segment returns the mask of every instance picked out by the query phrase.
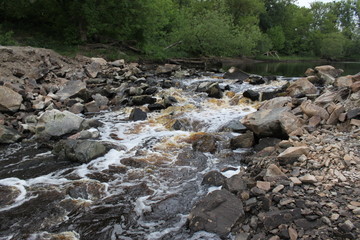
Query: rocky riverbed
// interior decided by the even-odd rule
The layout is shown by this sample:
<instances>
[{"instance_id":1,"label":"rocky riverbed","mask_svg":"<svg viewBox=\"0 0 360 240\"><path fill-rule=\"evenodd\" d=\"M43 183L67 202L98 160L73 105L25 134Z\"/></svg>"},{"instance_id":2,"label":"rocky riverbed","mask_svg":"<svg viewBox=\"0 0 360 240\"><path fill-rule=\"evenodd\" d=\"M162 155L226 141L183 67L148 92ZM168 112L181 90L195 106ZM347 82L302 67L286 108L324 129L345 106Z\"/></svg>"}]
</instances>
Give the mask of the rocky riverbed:
<instances>
[{"instance_id":1,"label":"rocky riverbed","mask_svg":"<svg viewBox=\"0 0 360 240\"><path fill-rule=\"evenodd\" d=\"M0 239L222 239L248 240L253 239L359 239L360 232L360 75L342 76L342 71L329 66L319 66L314 69L307 69L303 76L289 80L276 77L251 75L234 68L225 73L185 69L179 65L143 65L120 60L109 62L101 58L65 58L50 50L25 47L0 47L0 193Z\"/></svg>"}]
</instances>

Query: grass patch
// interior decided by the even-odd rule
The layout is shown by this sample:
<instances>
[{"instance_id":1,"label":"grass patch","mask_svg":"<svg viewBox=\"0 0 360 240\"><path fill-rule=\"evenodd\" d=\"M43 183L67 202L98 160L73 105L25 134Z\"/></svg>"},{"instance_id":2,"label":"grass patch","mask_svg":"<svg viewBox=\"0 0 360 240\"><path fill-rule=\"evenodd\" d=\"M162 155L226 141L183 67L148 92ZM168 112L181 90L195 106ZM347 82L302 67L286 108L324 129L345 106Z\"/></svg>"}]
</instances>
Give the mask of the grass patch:
<instances>
[{"instance_id":1,"label":"grass patch","mask_svg":"<svg viewBox=\"0 0 360 240\"><path fill-rule=\"evenodd\" d=\"M270 56L266 56L260 55L255 57L256 60L271 61L315 61L322 60L318 57L312 56L299 56L295 55L287 56L281 56L280 54L279 58Z\"/></svg>"}]
</instances>

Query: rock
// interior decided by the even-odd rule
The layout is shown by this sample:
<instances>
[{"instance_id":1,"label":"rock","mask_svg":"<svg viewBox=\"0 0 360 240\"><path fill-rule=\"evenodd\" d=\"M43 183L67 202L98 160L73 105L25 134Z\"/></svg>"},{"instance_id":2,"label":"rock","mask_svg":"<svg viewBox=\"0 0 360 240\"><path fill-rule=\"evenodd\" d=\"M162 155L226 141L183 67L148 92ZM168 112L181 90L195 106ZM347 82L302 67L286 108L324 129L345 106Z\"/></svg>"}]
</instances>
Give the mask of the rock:
<instances>
[{"instance_id":1,"label":"rock","mask_svg":"<svg viewBox=\"0 0 360 240\"><path fill-rule=\"evenodd\" d=\"M115 67L123 67L125 64L125 60L123 59L119 59L121 60L115 60L115 61L108 63L111 65Z\"/></svg>"},{"instance_id":2,"label":"rock","mask_svg":"<svg viewBox=\"0 0 360 240\"><path fill-rule=\"evenodd\" d=\"M166 108L172 106L174 106L172 105L178 102L176 98L172 96L167 96L165 97L164 98L164 105Z\"/></svg>"},{"instance_id":3,"label":"rock","mask_svg":"<svg viewBox=\"0 0 360 240\"><path fill-rule=\"evenodd\" d=\"M360 119L360 108L356 108L349 110L346 115L347 119Z\"/></svg>"},{"instance_id":4,"label":"rock","mask_svg":"<svg viewBox=\"0 0 360 240\"><path fill-rule=\"evenodd\" d=\"M76 80L78 81L68 81L66 85L57 92L56 95L61 99L59 100L63 101L69 98L78 96L80 97L84 95L86 91L86 83L80 80Z\"/></svg>"},{"instance_id":5,"label":"rock","mask_svg":"<svg viewBox=\"0 0 360 240\"><path fill-rule=\"evenodd\" d=\"M289 109L284 107L284 108L269 109L261 110L250 114L244 117L241 121L247 128L254 132L257 136L261 137L265 137L288 138L289 134L297 129L302 125L297 117L293 114L288 111Z\"/></svg>"},{"instance_id":6,"label":"rock","mask_svg":"<svg viewBox=\"0 0 360 240\"><path fill-rule=\"evenodd\" d=\"M148 107L149 111L154 111L161 110L166 108L163 104L155 103L153 104L149 104Z\"/></svg>"},{"instance_id":7,"label":"rock","mask_svg":"<svg viewBox=\"0 0 360 240\"><path fill-rule=\"evenodd\" d=\"M265 101L260 107L259 110L271 109L284 107L288 104L291 103L291 97L278 97L273 99Z\"/></svg>"},{"instance_id":8,"label":"rock","mask_svg":"<svg viewBox=\"0 0 360 240\"><path fill-rule=\"evenodd\" d=\"M224 175L217 171L213 170L204 175L203 180L201 184L204 185L217 186L221 186L225 183L226 177Z\"/></svg>"},{"instance_id":9,"label":"rock","mask_svg":"<svg viewBox=\"0 0 360 240\"><path fill-rule=\"evenodd\" d=\"M291 158L298 158L302 155L308 155L310 148L306 146L302 146L298 147L290 147L288 148L284 151L278 155L278 159L281 160L283 160Z\"/></svg>"},{"instance_id":10,"label":"rock","mask_svg":"<svg viewBox=\"0 0 360 240\"><path fill-rule=\"evenodd\" d=\"M107 65L107 61L103 58L97 58L93 57L92 56L91 61L99 64L102 66L106 66Z\"/></svg>"},{"instance_id":11,"label":"rock","mask_svg":"<svg viewBox=\"0 0 360 240\"><path fill-rule=\"evenodd\" d=\"M316 94L317 92L317 88L310 82L305 78L302 78L297 80L288 87L286 91L289 96L294 97L300 94L305 94L303 95L310 94Z\"/></svg>"},{"instance_id":12,"label":"rock","mask_svg":"<svg viewBox=\"0 0 360 240\"><path fill-rule=\"evenodd\" d=\"M285 179L288 177L280 170L279 166L278 168L275 164L270 164L266 170L264 179L267 178L265 179L269 181L272 180L281 179Z\"/></svg>"},{"instance_id":13,"label":"rock","mask_svg":"<svg viewBox=\"0 0 360 240\"><path fill-rule=\"evenodd\" d=\"M264 149L264 148L271 147L277 145L280 141L281 143L281 140L277 138L262 138L258 141L260 142L256 145L255 144L254 150L258 152Z\"/></svg>"},{"instance_id":14,"label":"rock","mask_svg":"<svg viewBox=\"0 0 360 240\"><path fill-rule=\"evenodd\" d=\"M243 81L249 78L250 74L247 73L235 67L231 67L224 75L223 77L226 79L236 79L240 81Z\"/></svg>"},{"instance_id":15,"label":"rock","mask_svg":"<svg viewBox=\"0 0 360 240\"><path fill-rule=\"evenodd\" d=\"M250 89L250 90L245 91L243 94L243 96L252 100L253 101L258 101L260 96L259 92L254 91Z\"/></svg>"},{"instance_id":16,"label":"rock","mask_svg":"<svg viewBox=\"0 0 360 240\"><path fill-rule=\"evenodd\" d=\"M253 132L249 131L248 131L245 133L235 137L230 140L230 145L231 149L244 148L248 148L252 147L255 141Z\"/></svg>"},{"instance_id":17,"label":"rock","mask_svg":"<svg viewBox=\"0 0 360 240\"><path fill-rule=\"evenodd\" d=\"M324 79L324 76L329 76L335 79L336 78L340 76L343 72L343 70L339 69L335 69L333 66L329 65L322 65L324 66L319 66L315 67L315 71L318 76ZM333 84L330 82L328 82L328 84Z\"/></svg>"},{"instance_id":18,"label":"rock","mask_svg":"<svg viewBox=\"0 0 360 240\"><path fill-rule=\"evenodd\" d=\"M94 94L96 95L92 95L92 97L96 103L96 104L99 108L99 109L103 110L108 108L109 99L106 97L100 94Z\"/></svg>"},{"instance_id":19,"label":"rock","mask_svg":"<svg viewBox=\"0 0 360 240\"><path fill-rule=\"evenodd\" d=\"M355 227L353 223L349 220L347 220L343 223L341 223L340 222L339 227L343 232L351 232Z\"/></svg>"},{"instance_id":20,"label":"rock","mask_svg":"<svg viewBox=\"0 0 360 240\"><path fill-rule=\"evenodd\" d=\"M177 71L181 69L181 66L180 65L172 64L167 64L159 66L158 67L156 70L156 74L158 75L163 74L168 74L172 72Z\"/></svg>"},{"instance_id":21,"label":"rock","mask_svg":"<svg viewBox=\"0 0 360 240\"><path fill-rule=\"evenodd\" d=\"M326 120L329 118L329 114L328 113L325 109L321 107L311 103L311 101L304 101L300 106L301 110L308 116L310 117L315 116L319 116L323 119Z\"/></svg>"},{"instance_id":22,"label":"rock","mask_svg":"<svg viewBox=\"0 0 360 240\"><path fill-rule=\"evenodd\" d=\"M256 187L260 189L265 191L265 192L269 191L271 187L271 183L270 182L258 181L256 183Z\"/></svg>"},{"instance_id":23,"label":"rock","mask_svg":"<svg viewBox=\"0 0 360 240\"><path fill-rule=\"evenodd\" d=\"M304 75L307 76L311 76L315 75L315 70L311 68L309 68L305 71Z\"/></svg>"},{"instance_id":24,"label":"rock","mask_svg":"<svg viewBox=\"0 0 360 240\"><path fill-rule=\"evenodd\" d=\"M334 85L340 88L343 87L351 87L353 83L352 76L350 75L346 76L337 78Z\"/></svg>"},{"instance_id":25,"label":"rock","mask_svg":"<svg viewBox=\"0 0 360 240\"><path fill-rule=\"evenodd\" d=\"M106 146L102 143L97 141L81 140L76 140L69 139L65 140L61 140L54 146L53 153L55 155L59 158L57 159L75 161L73 162L87 163L96 158L105 155L108 150Z\"/></svg>"},{"instance_id":26,"label":"rock","mask_svg":"<svg viewBox=\"0 0 360 240\"><path fill-rule=\"evenodd\" d=\"M93 62L85 66L85 71L88 76L88 77L92 78L96 78L99 72L101 72L101 64L95 61L93 61Z\"/></svg>"},{"instance_id":27,"label":"rock","mask_svg":"<svg viewBox=\"0 0 360 240\"><path fill-rule=\"evenodd\" d=\"M290 239L291 240L297 240L298 238L298 234L296 230L294 228L290 227L289 226L288 231Z\"/></svg>"},{"instance_id":28,"label":"rock","mask_svg":"<svg viewBox=\"0 0 360 240\"><path fill-rule=\"evenodd\" d=\"M0 185L0 207L3 208L4 206L13 204L16 200L17 197L21 194L20 190L16 187L14 186Z\"/></svg>"},{"instance_id":29,"label":"rock","mask_svg":"<svg viewBox=\"0 0 360 240\"><path fill-rule=\"evenodd\" d=\"M53 110L47 111L40 115L36 127L36 133L38 136L49 137L57 137L74 132L80 130L82 124L84 119L70 112L66 111L61 112L61 111L55 109Z\"/></svg>"},{"instance_id":30,"label":"rock","mask_svg":"<svg viewBox=\"0 0 360 240\"><path fill-rule=\"evenodd\" d=\"M338 104L330 115L329 119L327 120L326 124L331 125L332 125L336 124L339 120L340 114L344 112L345 111L345 107L339 104Z\"/></svg>"},{"instance_id":31,"label":"rock","mask_svg":"<svg viewBox=\"0 0 360 240\"><path fill-rule=\"evenodd\" d=\"M320 124L322 119L321 118L320 116L316 115L314 116L312 116L309 120L309 126L314 127L315 127Z\"/></svg>"},{"instance_id":32,"label":"rock","mask_svg":"<svg viewBox=\"0 0 360 240\"><path fill-rule=\"evenodd\" d=\"M243 176L239 174L237 174L229 178L225 179L225 183L224 188L231 192L235 194L240 193L247 189L247 184Z\"/></svg>"},{"instance_id":33,"label":"rock","mask_svg":"<svg viewBox=\"0 0 360 240\"><path fill-rule=\"evenodd\" d=\"M217 139L214 135L205 133L198 135L198 136L194 141L192 144L192 147L195 151L206 152L214 153L215 152L217 148L217 143L216 145Z\"/></svg>"},{"instance_id":34,"label":"rock","mask_svg":"<svg viewBox=\"0 0 360 240\"><path fill-rule=\"evenodd\" d=\"M205 92L207 93L209 97L218 98L222 98L223 94L218 83L210 82L204 82L199 84L196 90L196 92Z\"/></svg>"},{"instance_id":35,"label":"rock","mask_svg":"<svg viewBox=\"0 0 360 240\"><path fill-rule=\"evenodd\" d=\"M356 126L358 126L359 128L360 124L360 120L356 119L351 119L350 124Z\"/></svg>"},{"instance_id":36,"label":"rock","mask_svg":"<svg viewBox=\"0 0 360 240\"><path fill-rule=\"evenodd\" d=\"M86 103L84 106L86 110L86 112L93 113L100 112L100 108L98 106L95 101L91 101L91 102Z\"/></svg>"},{"instance_id":37,"label":"rock","mask_svg":"<svg viewBox=\"0 0 360 240\"><path fill-rule=\"evenodd\" d=\"M248 79L249 79L249 84L256 85L264 84L266 81L264 80L266 79L259 75L250 75Z\"/></svg>"},{"instance_id":38,"label":"rock","mask_svg":"<svg viewBox=\"0 0 360 240\"><path fill-rule=\"evenodd\" d=\"M230 232L232 228L238 220L244 217L244 212L242 202L235 196L226 190L217 190L210 193L204 198L199 201L191 211L188 218L189 220L189 227L193 232L200 231L204 231L213 232L220 235L224 237Z\"/></svg>"},{"instance_id":39,"label":"rock","mask_svg":"<svg viewBox=\"0 0 360 240\"><path fill-rule=\"evenodd\" d=\"M84 110L84 105L80 103L76 103L70 107L69 111L75 114L79 114L83 112Z\"/></svg>"},{"instance_id":40,"label":"rock","mask_svg":"<svg viewBox=\"0 0 360 240\"><path fill-rule=\"evenodd\" d=\"M6 144L13 143L17 142L21 137L21 136L15 129L5 126L1 124L0 125L0 143Z\"/></svg>"},{"instance_id":41,"label":"rock","mask_svg":"<svg viewBox=\"0 0 360 240\"><path fill-rule=\"evenodd\" d=\"M291 177L289 178L294 185L300 185L303 183L296 177Z\"/></svg>"},{"instance_id":42,"label":"rock","mask_svg":"<svg viewBox=\"0 0 360 240\"><path fill-rule=\"evenodd\" d=\"M0 86L0 112L14 112L18 111L20 107L23 100L22 96L16 92L11 89L4 86Z\"/></svg>"},{"instance_id":43,"label":"rock","mask_svg":"<svg viewBox=\"0 0 360 240\"><path fill-rule=\"evenodd\" d=\"M234 120L232 120L219 129L219 132L229 132L244 133L248 130L247 129L240 121L241 120L236 119Z\"/></svg>"},{"instance_id":44,"label":"rock","mask_svg":"<svg viewBox=\"0 0 360 240\"><path fill-rule=\"evenodd\" d=\"M289 224L293 221L297 219L301 218L301 209L297 208L294 209L286 210L271 211L267 213L266 213L259 219L263 222L265 230L270 230L275 228L281 225L282 224Z\"/></svg>"},{"instance_id":45,"label":"rock","mask_svg":"<svg viewBox=\"0 0 360 240\"><path fill-rule=\"evenodd\" d=\"M317 181L316 177L310 174L307 174L303 176L298 178L300 179L299 180L304 183L316 183Z\"/></svg>"},{"instance_id":46,"label":"rock","mask_svg":"<svg viewBox=\"0 0 360 240\"><path fill-rule=\"evenodd\" d=\"M147 118L147 113L138 108L133 108L130 114L129 119L131 121L139 121L146 120Z\"/></svg>"},{"instance_id":47,"label":"rock","mask_svg":"<svg viewBox=\"0 0 360 240\"><path fill-rule=\"evenodd\" d=\"M156 102L156 98L154 98L148 95L142 95L138 96L135 96L131 98L131 102L133 105L138 106L146 104L152 104Z\"/></svg>"},{"instance_id":48,"label":"rock","mask_svg":"<svg viewBox=\"0 0 360 240\"><path fill-rule=\"evenodd\" d=\"M354 93L358 92L359 90L360 92L360 81L359 81L357 82L356 82L351 85L351 91Z\"/></svg>"}]
</instances>

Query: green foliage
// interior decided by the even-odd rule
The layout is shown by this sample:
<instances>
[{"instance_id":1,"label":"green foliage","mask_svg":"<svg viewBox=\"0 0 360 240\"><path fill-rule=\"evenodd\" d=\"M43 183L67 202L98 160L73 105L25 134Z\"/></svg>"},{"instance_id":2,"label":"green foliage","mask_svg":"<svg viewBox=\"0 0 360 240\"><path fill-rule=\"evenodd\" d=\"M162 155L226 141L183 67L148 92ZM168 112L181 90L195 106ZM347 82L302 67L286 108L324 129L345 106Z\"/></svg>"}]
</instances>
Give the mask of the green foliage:
<instances>
[{"instance_id":1,"label":"green foliage","mask_svg":"<svg viewBox=\"0 0 360 240\"><path fill-rule=\"evenodd\" d=\"M286 39L283 31L281 27L282 26L276 26L269 29L268 28L267 34L271 41L273 46L273 49L277 51L281 51L284 48Z\"/></svg>"},{"instance_id":2,"label":"green foliage","mask_svg":"<svg viewBox=\"0 0 360 240\"><path fill-rule=\"evenodd\" d=\"M16 42L13 37L14 32L12 31L5 31L1 29L3 29L1 25L0 26L0 45L4 45L6 46L11 45L15 45L16 43Z\"/></svg>"},{"instance_id":3,"label":"green foliage","mask_svg":"<svg viewBox=\"0 0 360 240\"><path fill-rule=\"evenodd\" d=\"M340 33L331 33L324 35L321 42L321 46L320 50L323 58L334 59L344 56L345 45L346 43L346 38Z\"/></svg>"}]
</instances>

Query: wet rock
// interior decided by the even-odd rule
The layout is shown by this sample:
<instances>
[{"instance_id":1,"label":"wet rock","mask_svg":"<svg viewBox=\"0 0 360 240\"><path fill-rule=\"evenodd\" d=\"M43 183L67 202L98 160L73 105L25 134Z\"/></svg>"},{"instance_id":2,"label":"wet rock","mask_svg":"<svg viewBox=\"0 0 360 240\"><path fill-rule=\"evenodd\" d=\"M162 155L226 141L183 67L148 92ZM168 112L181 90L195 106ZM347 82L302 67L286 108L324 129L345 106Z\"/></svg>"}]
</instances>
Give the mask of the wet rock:
<instances>
[{"instance_id":1,"label":"wet rock","mask_svg":"<svg viewBox=\"0 0 360 240\"><path fill-rule=\"evenodd\" d=\"M146 104L152 104L156 102L156 98L154 98L148 95L142 95L138 96L135 96L131 98L131 102L133 105L140 106Z\"/></svg>"},{"instance_id":2,"label":"wet rock","mask_svg":"<svg viewBox=\"0 0 360 240\"><path fill-rule=\"evenodd\" d=\"M219 129L219 132L229 132L244 133L248 130L247 129L240 121L241 120L232 120Z\"/></svg>"},{"instance_id":3,"label":"wet rock","mask_svg":"<svg viewBox=\"0 0 360 240\"><path fill-rule=\"evenodd\" d=\"M242 124L243 124L257 135L260 137L268 137L287 138L290 133L298 129L301 125L299 119L292 113L288 112L289 108L277 108L269 110L267 109L258 111L254 113L248 115L241 120Z\"/></svg>"},{"instance_id":4,"label":"wet rock","mask_svg":"<svg viewBox=\"0 0 360 240\"><path fill-rule=\"evenodd\" d=\"M323 119L326 120L329 118L329 114L328 113L325 109L321 107L311 103L311 101L306 101L302 103L300 107L303 112L308 116L310 117L315 116L319 116Z\"/></svg>"},{"instance_id":5,"label":"wet rock","mask_svg":"<svg viewBox=\"0 0 360 240\"><path fill-rule=\"evenodd\" d=\"M249 78L250 74L247 73L235 67L231 67L224 75L223 77L226 79L236 79L242 81L243 81Z\"/></svg>"},{"instance_id":6,"label":"wet rock","mask_svg":"<svg viewBox=\"0 0 360 240\"><path fill-rule=\"evenodd\" d=\"M134 158L124 158L120 160L121 164L123 164L123 165L135 168L144 168L149 165L145 162L138 160Z\"/></svg>"},{"instance_id":7,"label":"wet rock","mask_svg":"<svg viewBox=\"0 0 360 240\"><path fill-rule=\"evenodd\" d=\"M291 103L291 97L279 97L272 99L265 102L260 106L259 110L272 109L277 108L286 107L287 104Z\"/></svg>"},{"instance_id":8,"label":"wet rock","mask_svg":"<svg viewBox=\"0 0 360 240\"><path fill-rule=\"evenodd\" d=\"M204 170L206 167L207 162L208 158L207 157L204 153L196 151L194 151L190 149L184 149L183 151L178 154L177 159L175 163L179 166L188 166L195 167L200 171Z\"/></svg>"},{"instance_id":9,"label":"wet rock","mask_svg":"<svg viewBox=\"0 0 360 240\"><path fill-rule=\"evenodd\" d=\"M217 190L212 192L198 202L192 210L188 218L189 220L189 228L193 231L202 231L202 230L216 233L222 236L226 236L230 232L232 228L238 220L244 217L244 212L243 208L242 203L239 199L232 194L226 190Z\"/></svg>"},{"instance_id":10,"label":"wet rock","mask_svg":"<svg viewBox=\"0 0 360 240\"><path fill-rule=\"evenodd\" d=\"M20 107L23 100L22 96L16 92L11 89L4 86L0 86L0 112L14 112L18 111Z\"/></svg>"},{"instance_id":11,"label":"wet rock","mask_svg":"<svg viewBox=\"0 0 360 240\"><path fill-rule=\"evenodd\" d=\"M75 181L66 189L66 193L71 197L73 198L77 198L89 200L97 200L106 195L105 190L105 185L102 184L96 181L90 180L81 180L79 181Z\"/></svg>"},{"instance_id":12,"label":"wet rock","mask_svg":"<svg viewBox=\"0 0 360 240\"><path fill-rule=\"evenodd\" d=\"M66 160L83 163L87 163L96 158L105 155L108 150L106 146L102 143L97 141L81 140L76 140L68 139L66 140L61 140L55 145L53 150L53 154L57 156L58 159L62 160Z\"/></svg>"},{"instance_id":13,"label":"wet rock","mask_svg":"<svg viewBox=\"0 0 360 240\"><path fill-rule=\"evenodd\" d=\"M248 79L249 79L249 84L256 85L264 84L266 81L266 79L259 75L250 75Z\"/></svg>"},{"instance_id":14,"label":"wet rock","mask_svg":"<svg viewBox=\"0 0 360 240\"><path fill-rule=\"evenodd\" d=\"M9 205L14 203L16 199L21 193L19 189L13 186L0 185L0 207L5 207L3 206Z\"/></svg>"},{"instance_id":15,"label":"wet rock","mask_svg":"<svg viewBox=\"0 0 360 240\"><path fill-rule=\"evenodd\" d=\"M18 141L21 137L21 135L14 129L10 127L6 126L0 124L0 143L6 143L4 144L14 143Z\"/></svg>"},{"instance_id":16,"label":"wet rock","mask_svg":"<svg viewBox=\"0 0 360 240\"><path fill-rule=\"evenodd\" d=\"M224 188L231 192L232 193L236 193L234 194L240 193L247 189L248 188L247 183L245 179L242 175L238 174L235 175L229 178L225 179L225 183Z\"/></svg>"},{"instance_id":17,"label":"wet rock","mask_svg":"<svg viewBox=\"0 0 360 240\"><path fill-rule=\"evenodd\" d=\"M257 92L253 90L248 90L244 92L243 95L243 96L252 100L253 101L258 101L260 97L260 96L259 92Z\"/></svg>"},{"instance_id":18,"label":"wet rock","mask_svg":"<svg viewBox=\"0 0 360 240\"><path fill-rule=\"evenodd\" d=\"M147 118L147 113L138 108L133 108L130 114L129 119L131 121L139 121L146 120Z\"/></svg>"},{"instance_id":19,"label":"wet rock","mask_svg":"<svg viewBox=\"0 0 360 240\"><path fill-rule=\"evenodd\" d=\"M167 96L165 97L164 98L164 105L166 108L172 106L176 103L178 102L176 98L172 96Z\"/></svg>"},{"instance_id":20,"label":"wet rock","mask_svg":"<svg viewBox=\"0 0 360 240\"><path fill-rule=\"evenodd\" d=\"M210 82L204 82L199 84L196 90L196 92L205 92L207 93L209 97L218 98L222 98L223 94L220 87L218 83Z\"/></svg>"},{"instance_id":21,"label":"wet rock","mask_svg":"<svg viewBox=\"0 0 360 240\"><path fill-rule=\"evenodd\" d=\"M59 90L56 94L60 99L62 101L63 101L69 98L79 96L79 97L83 97L86 91L86 83L80 80L76 80L78 81L68 81L66 85Z\"/></svg>"},{"instance_id":22,"label":"wet rock","mask_svg":"<svg viewBox=\"0 0 360 240\"><path fill-rule=\"evenodd\" d=\"M289 96L294 97L300 94L305 94L303 95L310 94L316 94L317 92L317 88L310 82L305 78L302 78L297 80L288 87L287 90L286 90Z\"/></svg>"},{"instance_id":23,"label":"wet rock","mask_svg":"<svg viewBox=\"0 0 360 240\"><path fill-rule=\"evenodd\" d=\"M149 111L156 111L164 109L166 109L166 108L163 104L155 103L153 104L149 104L148 107Z\"/></svg>"},{"instance_id":24,"label":"wet rock","mask_svg":"<svg viewBox=\"0 0 360 240\"><path fill-rule=\"evenodd\" d=\"M230 145L231 149L244 148L249 148L253 146L255 141L253 132L249 131L248 131L245 133L235 137L230 140Z\"/></svg>"},{"instance_id":25,"label":"wet rock","mask_svg":"<svg viewBox=\"0 0 360 240\"><path fill-rule=\"evenodd\" d=\"M81 128L81 124L83 123L84 119L70 112L66 111L62 112L54 109L54 110L47 111L40 115L36 127L36 133L38 136L49 137L57 137L77 131Z\"/></svg>"},{"instance_id":26,"label":"wet rock","mask_svg":"<svg viewBox=\"0 0 360 240\"><path fill-rule=\"evenodd\" d=\"M205 185L216 186L221 186L225 183L226 177L222 174L220 172L213 170L215 171L211 171L204 175L203 180L201 184Z\"/></svg>"},{"instance_id":27,"label":"wet rock","mask_svg":"<svg viewBox=\"0 0 360 240\"><path fill-rule=\"evenodd\" d=\"M214 135L210 134L201 134L196 137L192 144L192 147L195 151L206 152L214 153L215 152L217 148L217 144L216 143L218 140Z\"/></svg>"},{"instance_id":28,"label":"wet rock","mask_svg":"<svg viewBox=\"0 0 360 240\"><path fill-rule=\"evenodd\" d=\"M270 230L275 228L282 224L289 224L293 221L297 219L301 218L301 209L297 208L296 209L286 210L273 211L263 214L265 215L261 217L262 222L263 222L265 229Z\"/></svg>"},{"instance_id":29,"label":"wet rock","mask_svg":"<svg viewBox=\"0 0 360 240\"><path fill-rule=\"evenodd\" d=\"M181 66L180 65L172 64L167 64L159 66L158 67L155 72L156 72L157 75L164 74L168 74L181 69Z\"/></svg>"}]
</instances>

